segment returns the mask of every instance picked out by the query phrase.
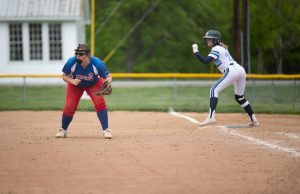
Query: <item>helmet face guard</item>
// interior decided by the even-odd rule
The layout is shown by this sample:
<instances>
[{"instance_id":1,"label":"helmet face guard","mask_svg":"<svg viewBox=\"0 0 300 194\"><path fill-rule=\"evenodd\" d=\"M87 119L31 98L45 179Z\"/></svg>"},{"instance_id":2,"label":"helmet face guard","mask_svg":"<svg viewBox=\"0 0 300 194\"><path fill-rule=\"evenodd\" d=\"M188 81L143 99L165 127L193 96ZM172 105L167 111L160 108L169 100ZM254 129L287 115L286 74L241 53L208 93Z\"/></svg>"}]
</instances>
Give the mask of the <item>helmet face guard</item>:
<instances>
[{"instance_id":1,"label":"helmet face guard","mask_svg":"<svg viewBox=\"0 0 300 194\"><path fill-rule=\"evenodd\" d=\"M206 32L205 36L203 36L203 39L213 39L213 44L215 45L220 43L221 39L221 35L219 31L214 30L210 30Z\"/></svg>"}]
</instances>

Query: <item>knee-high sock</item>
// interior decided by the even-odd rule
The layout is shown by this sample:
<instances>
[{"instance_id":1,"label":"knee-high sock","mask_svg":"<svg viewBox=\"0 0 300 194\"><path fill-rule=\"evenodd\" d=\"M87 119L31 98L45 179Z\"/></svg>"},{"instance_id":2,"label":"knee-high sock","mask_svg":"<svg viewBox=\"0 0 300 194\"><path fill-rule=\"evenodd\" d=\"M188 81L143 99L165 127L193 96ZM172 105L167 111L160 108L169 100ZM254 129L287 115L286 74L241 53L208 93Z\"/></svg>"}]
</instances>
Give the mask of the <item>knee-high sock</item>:
<instances>
[{"instance_id":1,"label":"knee-high sock","mask_svg":"<svg viewBox=\"0 0 300 194\"><path fill-rule=\"evenodd\" d=\"M254 114L250 104L246 105L248 106L243 107L245 111L246 111L250 118L253 123L253 114Z\"/></svg>"},{"instance_id":2,"label":"knee-high sock","mask_svg":"<svg viewBox=\"0 0 300 194\"><path fill-rule=\"evenodd\" d=\"M108 114L106 109L98 112L97 111L97 115L100 122L103 130L107 129L108 127Z\"/></svg>"},{"instance_id":3,"label":"knee-high sock","mask_svg":"<svg viewBox=\"0 0 300 194\"><path fill-rule=\"evenodd\" d=\"M210 107L209 114L209 118L214 118L215 114L216 106L217 108L218 98L214 97L210 97Z\"/></svg>"},{"instance_id":4,"label":"knee-high sock","mask_svg":"<svg viewBox=\"0 0 300 194\"><path fill-rule=\"evenodd\" d=\"M247 113L249 116L252 122L255 120L256 120L256 119L253 112L252 108L249 102L244 96L245 95L236 95L235 93L235 98L236 100Z\"/></svg>"},{"instance_id":5,"label":"knee-high sock","mask_svg":"<svg viewBox=\"0 0 300 194\"><path fill-rule=\"evenodd\" d=\"M68 130L67 129L73 118L73 116L68 116L63 113L62 118L62 126L61 126L64 130Z\"/></svg>"}]
</instances>

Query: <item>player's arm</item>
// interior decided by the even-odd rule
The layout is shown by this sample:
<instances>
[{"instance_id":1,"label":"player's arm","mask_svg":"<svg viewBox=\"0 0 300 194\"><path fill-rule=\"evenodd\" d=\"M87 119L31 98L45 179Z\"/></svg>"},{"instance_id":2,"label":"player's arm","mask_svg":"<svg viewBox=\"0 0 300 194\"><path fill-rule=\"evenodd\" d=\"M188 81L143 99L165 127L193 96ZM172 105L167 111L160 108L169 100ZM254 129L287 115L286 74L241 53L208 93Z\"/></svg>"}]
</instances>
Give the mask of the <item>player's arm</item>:
<instances>
[{"instance_id":1,"label":"player's arm","mask_svg":"<svg viewBox=\"0 0 300 194\"><path fill-rule=\"evenodd\" d=\"M72 72L71 71L72 66L75 65L76 61L77 60L75 56L70 58L69 58L65 65L64 66L62 70L63 73L62 78L66 83L69 83L74 85L78 85L81 81L80 79L74 79L70 76L67 75L71 75Z\"/></svg>"},{"instance_id":2,"label":"player's arm","mask_svg":"<svg viewBox=\"0 0 300 194\"><path fill-rule=\"evenodd\" d=\"M70 77L63 73L62 77L65 82L68 83L75 85L77 85L82 81L79 79L74 79Z\"/></svg>"},{"instance_id":3,"label":"player's arm","mask_svg":"<svg viewBox=\"0 0 300 194\"><path fill-rule=\"evenodd\" d=\"M110 84L112 81L112 77L110 73L109 73L105 76L107 77L103 80L107 80Z\"/></svg>"},{"instance_id":4,"label":"player's arm","mask_svg":"<svg viewBox=\"0 0 300 194\"><path fill-rule=\"evenodd\" d=\"M202 63L207 64L211 62L213 60L215 59L210 56L206 56L208 57L203 56L198 52L196 53L195 54L195 55Z\"/></svg>"},{"instance_id":5,"label":"player's arm","mask_svg":"<svg viewBox=\"0 0 300 194\"><path fill-rule=\"evenodd\" d=\"M204 57L206 56L202 56L198 50L198 45L196 44L194 44L192 45L193 51L195 55L202 63L207 64L211 62L213 59L214 61L214 58L210 56Z\"/></svg>"},{"instance_id":6,"label":"player's arm","mask_svg":"<svg viewBox=\"0 0 300 194\"><path fill-rule=\"evenodd\" d=\"M97 64L96 62L98 68L99 76L103 78L104 80L103 84L102 85L100 90L94 92L94 94L98 96L101 95L110 95L112 92L112 87L111 83L112 81L112 77L108 70L107 69L104 63L100 62L99 63L100 59Z\"/></svg>"},{"instance_id":7,"label":"player's arm","mask_svg":"<svg viewBox=\"0 0 300 194\"><path fill-rule=\"evenodd\" d=\"M103 61L102 61L98 58L97 57L93 57L93 59L95 63L97 69L100 76L101 77L105 80L103 81L108 81L110 84L112 81L112 77Z\"/></svg>"}]
</instances>

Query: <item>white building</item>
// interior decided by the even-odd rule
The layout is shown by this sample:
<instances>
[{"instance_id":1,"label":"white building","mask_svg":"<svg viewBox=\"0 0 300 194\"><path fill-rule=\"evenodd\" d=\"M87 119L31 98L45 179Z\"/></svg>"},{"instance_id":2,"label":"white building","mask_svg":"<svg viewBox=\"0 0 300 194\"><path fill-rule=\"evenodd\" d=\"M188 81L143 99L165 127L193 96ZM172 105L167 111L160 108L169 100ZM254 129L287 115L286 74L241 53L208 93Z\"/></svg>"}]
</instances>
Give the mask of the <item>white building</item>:
<instances>
[{"instance_id":1,"label":"white building","mask_svg":"<svg viewBox=\"0 0 300 194\"><path fill-rule=\"evenodd\" d=\"M66 60L74 54L74 50L79 43L85 42L85 31L86 25L90 24L89 0L1 0L0 13L0 41L1 45L0 60L0 74L61 74L61 70Z\"/></svg>"}]
</instances>

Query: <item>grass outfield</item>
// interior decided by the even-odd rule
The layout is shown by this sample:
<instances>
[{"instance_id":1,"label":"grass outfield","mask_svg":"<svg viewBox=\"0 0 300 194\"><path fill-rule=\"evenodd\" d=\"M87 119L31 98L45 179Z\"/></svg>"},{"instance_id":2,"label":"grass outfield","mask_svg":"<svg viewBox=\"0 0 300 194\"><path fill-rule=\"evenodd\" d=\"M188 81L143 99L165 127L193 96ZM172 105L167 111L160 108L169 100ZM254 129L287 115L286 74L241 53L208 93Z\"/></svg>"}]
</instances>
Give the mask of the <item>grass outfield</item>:
<instances>
[{"instance_id":1,"label":"grass outfield","mask_svg":"<svg viewBox=\"0 0 300 194\"><path fill-rule=\"evenodd\" d=\"M105 97L109 110L151 111L168 111L168 107L173 107L176 111L193 112L207 112L209 103L209 93L210 87L178 86L175 93L173 87L141 88L114 88L112 95ZM0 96L0 110L62 110L65 102L65 86L33 86L27 87L25 94L23 87L17 86L0 86L1 93ZM295 91L295 87L291 86L277 86L273 89L266 86L256 86L255 92L252 88L246 88L246 97L250 102L256 113L262 113L300 114L300 106L299 91ZM218 112L243 112L243 109L235 102L234 97L233 86L223 91L219 97L219 103L217 109ZM93 111L94 109L91 100L81 100L78 109L82 111Z\"/></svg>"}]
</instances>

